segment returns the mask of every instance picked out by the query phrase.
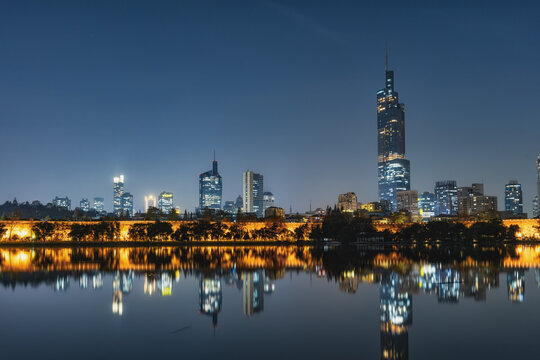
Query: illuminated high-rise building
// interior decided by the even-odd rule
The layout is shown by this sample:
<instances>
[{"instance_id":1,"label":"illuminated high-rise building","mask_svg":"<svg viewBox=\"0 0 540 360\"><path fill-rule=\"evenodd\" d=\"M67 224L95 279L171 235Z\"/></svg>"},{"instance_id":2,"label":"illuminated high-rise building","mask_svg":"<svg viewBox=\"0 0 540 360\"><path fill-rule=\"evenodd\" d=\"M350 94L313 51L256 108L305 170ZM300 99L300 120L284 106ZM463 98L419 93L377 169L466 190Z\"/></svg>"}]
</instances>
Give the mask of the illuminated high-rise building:
<instances>
[{"instance_id":1,"label":"illuminated high-rise building","mask_svg":"<svg viewBox=\"0 0 540 360\"><path fill-rule=\"evenodd\" d=\"M100 197L95 197L93 200L93 207L97 214L104 214L105 212L104 202L104 198Z\"/></svg>"},{"instance_id":2,"label":"illuminated high-rise building","mask_svg":"<svg viewBox=\"0 0 540 360\"><path fill-rule=\"evenodd\" d=\"M378 185L379 199L388 201L392 204L393 212L397 209L396 196L397 191L405 191L410 190L410 162L405 157L405 108L404 104L399 102L398 93L394 91L394 72L388 69L388 55L386 58L386 71L385 88L377 91L377 117L378 139Z\"/></svg>"},{"instance_id":3,"label":"illuminated high-rise building","mask_svg":"<svg viewBox=\"0 0 540 360\"><path fill-rule=\"evenodd\" d=\"M444 181L437 181L435 186L436 206L436 215L457 215L458 211L458 203L457 188L456 181L450 180Z\"/></svg>"},{"instance_id":4,"label":"illuminated high-rise building","mask_svg":"<svg viewBox=\"0 0 540 360\"><path fill-rule=\"evenodd\" d=\"M88 212L90 209L90 203L88 199L87 198L83 198L80 202L80 209L86 212Z\"/></svg>"},{"instance_id":5,"label":"illuminated high-rise building","mask_svg":"<svg viewBox=\"0 0 540 360\"><path fill-rule=\"evenodd\" d=\"M249 170L243 173L243 213L255 213L259 217L264 217L264 201L263 194L264 182L263 175L256 173Z\"/></svg>"},{"instance_id":6,"label":"illuminated high-rise building","mask_svg":"<svg viewBox=\"0 0 540 360\"><path fill-rule=\"evenodd\" d=\"M57 196L53 199L53 204L54 206L68 210L72 209L71 208L71 201L67 196L62 198Z\"/></svg>"},{"instance_id":7,"label":"illuminated high-rise building","mask_svg":"<svg viewBox=\"0 0 540 360\"><path fill-rule=\"evenodd\" d=\"M537 197L536 195L533 200L533 217L537 217L540 216L539 199L538 195Z\"/></svg>"},{"instance_id":8,"label":"illuminated high-rise building","mask_svg":"<svg viewBox=\"0 0 540 360\"><path fill-rule=\"evenodd\" d=\"M125 216L133 217L133 196L128 192L126 192L122 194L121 199L121 209L120 213L124 215Z\"/></svg>"},{"instance_id":9,"label":"illuminated high-rise building","mask_svg":"<svg viewBox=\"0 0 540 360\"><path fill-rule=\"evenodd\" d=\"M150 194L151 195L146 195L144 199L145 201L145 211L147 211L151 208L157 208L157 202L155 196Z\"/></svg>"},{"instance_id":10,"label":"illuminated high-rise building","mask_svg":"<svg viewBox=\"0 0 540 360\"><path fill-rule=\"evenodd\" d=\"M199 209L202 211L207 208L211 210L221 210L222 206L222 178L218 172L218 164L214 157L212 164L212 169L199 175Z\"/></svg>"},{"instance_id":11,"label":"illuminated high-rise building","mask_svg":"<svg viewBox=\"0 0 540 360\"><path fill-rule=\"evenodd\" d=\"M435 215L436 205L436 198L434 193L427 192L423 192L419 197L419 202L418 206L419 208L419 212L423 219L428 219Z\"/></svg>"},{"instance_id":12,"label":"illuminated high-rise building","mask_svg":"<svg viewBox=\"0 0 540 360\"><path fill-rule=\"evenodd\" d=\"M169 214L173 209L173 193L171 192L165 192L165 191L160 193L158 201L158 206L159 210L165 214Z\"/></svg>"},{"instance_id":13,"label":"illuminated high-rise building","mask_svg":"<svg viewBox=\"0 0 540 360\"><path fill-rule=\"evenodd\" d=\"M505 211L511 211L514 215L523 214L523 207L522 190L521 185L515 180L511 180L505 187Z\"/></svg>"},{"instance_id":14,"label":"illuminated high-rise building","mask_svg":"<svg viewBox=\"0 0 540 360\"><path fill-rule=\"evenodd\" d=\"M413 216L418 216L419 212L418 197L418 190L409 190L407 191L398 191L396 194L396 199L397 211L405 211L409 212Z\"/></svg>"},{"instance_id":15,"label":"illuminated high-rise building","mask_svg":"<svg viewBox=\"0 0 540 360\"><path fill-rule=\"evenodd\" d=\"M118 216L121 215L122 211L122 196L124 193L124 175L121 175L117 177L114 177L113 182L113 211L114 215Z\"/></svg>"}]
</instances>

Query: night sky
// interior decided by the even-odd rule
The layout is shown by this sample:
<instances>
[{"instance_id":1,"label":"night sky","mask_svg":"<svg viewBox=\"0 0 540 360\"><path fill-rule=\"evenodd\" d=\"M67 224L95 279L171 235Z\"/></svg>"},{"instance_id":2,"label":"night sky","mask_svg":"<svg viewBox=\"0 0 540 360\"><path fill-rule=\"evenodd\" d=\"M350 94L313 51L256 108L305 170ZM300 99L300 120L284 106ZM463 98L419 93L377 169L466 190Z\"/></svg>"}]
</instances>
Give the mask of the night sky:
<instances>
[{"instance_id":1,"label":"night sky","mask_svg":"<svg viewBox=\"0 0 540 360\"><path fill-rule=\"evenodd\" d=\"M355 191L362 202L377 201L376 91L384 86L384 50L387 43L397 90L406 110L406 156L411 162L411 189L432 191L436 180L453 179L461 186L484 181L486 194L499 196L499 210L504 210L504 184L515 178L523 185L525 210L530 214L536 183L535 159L540 151L539 73L540 55L539 2L451 1L442 6L439 2L345 1L34 1L13 0L0 2L0 88L1 150L0 203L11 199L50 202L55 195L71 197L73 207L84 197L105 196L106 208L112 209L112 176L124 173L127 190L135 196L135 209L142 209L144 194L174 191L175 204L192 211L198 200L198 174L210 169L214 148L223 180L224 200L232 200L241 193L243 171L249 169L264 174L265 189L274 192L277 205L296 211L307 211L311 199L314 208L336 203L339 192Z\"/></svg>"}]
</instances>

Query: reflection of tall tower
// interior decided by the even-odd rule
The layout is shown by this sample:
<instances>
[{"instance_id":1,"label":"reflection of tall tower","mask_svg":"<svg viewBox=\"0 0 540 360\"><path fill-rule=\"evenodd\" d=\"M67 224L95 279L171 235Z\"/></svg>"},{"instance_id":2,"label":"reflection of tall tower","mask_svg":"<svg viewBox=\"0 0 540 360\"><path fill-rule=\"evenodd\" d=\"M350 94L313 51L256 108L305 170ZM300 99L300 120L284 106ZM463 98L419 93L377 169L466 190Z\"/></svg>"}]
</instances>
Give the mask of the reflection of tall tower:
<instances>
[{"instance_id":1,"label":"reflection of tall tower","mask_svg":"<svg viewBox=\"0 0 540 360\"><path fill-rule=\"evenodd\" d=\"M251 316L264 310L264 270L259 270L254 272L245 273L242 275L243 283L243 311L246 316Z\"/></svg>"},{"instance_id":2,"label":"reflection of tall tower","mask_svg":"<svg viewBox=\"0 0 540 360\"><path fill-rule=\"evenodd\" d=\"M131 271L120 273L122 272L117 271L114 275L112 284L113 290L113 295L112 310L114 314L118 314L119 316L123 316L123 294L128 294L132 291L132 287L133 275Z\"/></svg>"},{"instance_id":3,"label":"reflection of tall tower","mask_svg":"<svg viewBox=\"0 0 540 360\"><path fill-rule=\"evenodd\" d=\"M220 312L222 305L222 294L221 279L217 276L210 277L201 277L199 285L199 309L200 313L207 315L212 316L212 321L213 327L217 327L218 313Z\"/></svg>"},{"instance_id":4,"label":"reflection of tall tower","mask_svg":"<svg viewBox=\"0 0 540 360\"><path fill-rule=\"evenodd\" d=\"M520 303L524 301L525 284L525 275L523 270L515 270L509 272L507 276L507 280L508 296L511 302L516 302Z\"/></svg>"},{"instance_id":5,"label":"reflection of tall tower","mask_svg":"<svg viewBox=\"0 0 540 360\"><path fill-rule=\"evenodd\" d=\"M412 296L405 291L401 289L401 279L397 274L392 273L384 275L381 285L380 300L380 335L381 359L408 359L408 326L412 324Z\"/></svg>"}]
</instances>

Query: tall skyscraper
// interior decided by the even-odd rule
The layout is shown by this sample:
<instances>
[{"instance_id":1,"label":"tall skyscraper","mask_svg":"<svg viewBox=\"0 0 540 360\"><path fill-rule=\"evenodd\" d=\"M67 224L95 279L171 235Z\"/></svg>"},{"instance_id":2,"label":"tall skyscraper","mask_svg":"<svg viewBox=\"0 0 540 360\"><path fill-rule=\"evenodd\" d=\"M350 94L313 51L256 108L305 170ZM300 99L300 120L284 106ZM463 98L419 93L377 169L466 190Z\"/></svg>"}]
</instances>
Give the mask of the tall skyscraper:
<instances>
[{"instance_id":1,"label":"tall skyscraper","mask_svg":"<svg viewBox=\"0 0 540 360\"><path fill-rule=\"evenodd\" d=\"M243 212L248 213L256 213L258 217L264 217L264 205L263 192L264 184L263 175L262 175L249 170L243 173Z\"/></svg>"},{"instance_id":2,"label":"tall skyscraper","mask_svg":"<svg viewBox=\"0 0 540 360\"><path fill-rule=\"evenodd\" d=\"M511 211L514 215L523 214L523 207L522 190L521 185L515 180L511 180L505 187L505 211Z\"/></svg>"},{"instance_id":3,"label":"tall skyscraper","mask_svg":"<svg viewBox=\"0 0 540 360\"><path fill-rule=\"evenodd\" d=\"M121 199L121 209L120 214L122 214L125 216L133 217L133 212L134 214L133 207L133 196L128 192L126 192L122 194Z\"/></svg>"},{"instance_id":4,"label":"tall skyscraper","mask_svg":"<svg viewBox=\"0 0 540 360\"><path fill-rule=\"evenodd\" d=\"M396 192L410 190L410 162L405 157L405 107L403 103L399 103L398 93L394 91L394 72L388 69L388 56L386 56L386 71L385 88L377 91L377 116L378 138L378 185L379 199L390 201L395 212L396 210Z\"/></svg>"},{"instance_id":5,"label":"tall skyscraper","mask_svg":"<svg viewBox=\"0 0 540 360\"><path fill-rule=\"evenodd\" d=\"M450 180L444 181L437 181L435 187L436 205L437 203L436 211L436 215L457 215L458 211L458 202L456 181Z\"/></svg>"},{"instance_id":6,"label":"tall skyscraper","mask_svg":"<svg viewBox=\"0 0 540 360\"><path fill-rule=\"evenodd\" d=\"M80 207L82 211L88 212L90 209L90 203L88 199L87 198L83 198L80 202Z\"/></svg>"},{"instance_id":7,"label":"tall skyscraper","mask_svg":"<svg viewBox=\"0 0 540 360\"><path fill-rule=\"evenodd\" d=\"M169 214L173 209L173 193L171 192L166 192L164 191L160 193L158 201L158 206L159 210L165 214Z\"/></svg>"},{"instance_id":8,"label":"tall skyscraper","mask_svg":"<svg viewBox=\"0 0 540 360\"><path fill-rule=\"evenodd\" d=\"M536 217L540 216L539 201L539 197L537 196L535 196L533 200L533 217Z\"/></svg>"},{"instance_id":9,"label":"tall skyscraper","mask_svg":"<svg viewBox=\"0 0 540 360\"><path fill-rule=\"evenodd\" d=\"M117 177L114 177L113 182L113 211L114 215L118 216L121 215L122 209L122 196L124 193L124 175L121 175Z\"/></svg>"},{"instance_id":10,"label":"tall skyscraper","mask_svg":"<svg viewBox=\"0 0 540 360\"><path fill-rule=\"evenodd\" d=\"M95 211L99 214L104 214L105 212L104 202L104 198L100 197L95 197L93 200L93 207Z\"/></svg>"},{"instance_id":11,"label":"tall skyscraper","mask_svg":"<svg viewBox=\"0 0 540 360\"><path fill-rule=\"evenodd\" d=\"M199 175L199 210L201 211L207 208L213 210L221 210L222 206L222 178L218 172L218 164L214 157L212 164L212 169Z\"/></svg>"}]
</instances>

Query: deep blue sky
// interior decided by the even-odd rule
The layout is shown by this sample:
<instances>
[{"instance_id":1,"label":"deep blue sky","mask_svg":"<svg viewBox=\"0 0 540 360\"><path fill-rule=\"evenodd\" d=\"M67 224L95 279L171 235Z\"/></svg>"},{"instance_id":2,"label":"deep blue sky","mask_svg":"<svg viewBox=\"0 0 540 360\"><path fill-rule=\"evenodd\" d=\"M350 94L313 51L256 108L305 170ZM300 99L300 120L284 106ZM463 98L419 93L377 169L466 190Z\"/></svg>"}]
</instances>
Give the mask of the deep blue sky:
<instances>
[{"instance_id":1,"label":"deep blue sky","mask_svg":"<svg viewBox=\"0 0 540 360\"><path fill-rule=\"evenodd\" d=\"M484 181L489 195L497 195L502 210L505 182L515 178L523 184L525 209L530 213L535 187L535 159L540 149L539 93L540 35L538 2L456 1L447 2L333 1L36 1L15 0L0 3L0 117L2 124L0 152L0 202L13 199L50 201L56 195L68 195L76 205L82 197L104 196L108 208L112 207L112 176L124 173L127 191L134 193L136 209L143 208L143 195L168 190L175 193L175 204L190 210L197 206L198 174L209 169L215 147L224 186L224 200L234 199L241 191L241 173L248 168L264 174L266 188L275 194L278 205L298 211L308 209L310 198L314 207L335 203L339 192L355 191L362 202L377 200L376 171L376 127L375 92L384 86L384 43L390 48L390 65L396 72L396 88L406 107L406 141L413 189L433 191L435 180L454 179L461 185Z\"/></svg>"}]
</instances>

